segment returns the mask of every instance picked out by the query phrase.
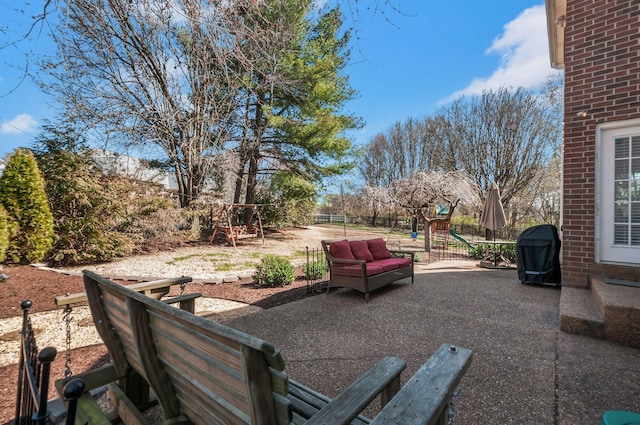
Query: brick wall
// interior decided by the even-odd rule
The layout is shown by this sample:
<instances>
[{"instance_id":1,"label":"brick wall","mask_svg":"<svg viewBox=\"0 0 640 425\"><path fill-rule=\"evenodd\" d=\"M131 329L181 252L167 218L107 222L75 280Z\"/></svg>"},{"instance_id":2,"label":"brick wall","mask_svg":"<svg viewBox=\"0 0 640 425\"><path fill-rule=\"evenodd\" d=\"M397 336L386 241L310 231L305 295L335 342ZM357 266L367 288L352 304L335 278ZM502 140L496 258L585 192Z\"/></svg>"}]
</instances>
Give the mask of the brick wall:
<instances>
[{"instance_id":1,"label":"brick wall","mask_svg":"<svg viewBox=\"0 0 640 425\"><path fill-rule=\"evenodd\" d=\"M589 286L589 275L629 278L640 274L637 268L595 264L595 138L597 124L640 117L640 0L567 0L565 35L564 178L563 220L562 225L563 253L563 283L570 286ZM581 111L588 111L586 116L576 116Z\"/></svg>"}]
</instances>

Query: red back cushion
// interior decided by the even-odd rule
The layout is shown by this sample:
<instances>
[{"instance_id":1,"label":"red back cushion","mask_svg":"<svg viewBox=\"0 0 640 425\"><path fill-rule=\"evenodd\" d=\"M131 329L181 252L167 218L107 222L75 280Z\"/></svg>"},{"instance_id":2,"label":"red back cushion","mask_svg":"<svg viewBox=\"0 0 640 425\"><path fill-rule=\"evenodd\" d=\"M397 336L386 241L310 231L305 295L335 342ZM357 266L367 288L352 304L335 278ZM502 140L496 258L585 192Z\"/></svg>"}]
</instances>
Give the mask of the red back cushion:
<instances>
[{"instance_id":1,"label":"red back cushion","mask_svg":"<svg viewBox=\"0 0 640 425\"><path fill-rule=\"evenodd\" d=\"M348 241L344 239L343 241L331 242L329 248L332 255L338 258L345 259L351 259L351 260L355 259L353 255Z\"/></svg>"},{"instance_id":2,"label":"red back cushion","mask_svg":"<svg viewBox=\"0 0 640 425\"><path fill-rule=\"evenodd\" d=\"M374 259L375 260L379 260L388 258L392 257L388 249L387 249L385 241L381 238L371 239L367 241L368 248Z\"/></svg>"},{"instance_id":3,"label":"red back cushion","mask_svg":"<svg viewBox=\"0 0 640 425\"><path fill-rule=\"evenodd\" d=\"M363 260L367 262L375 261L369 249L367 242L361 240L359 241L350 241L349 244L354 258L359 260Z\"/></svg>"}]
</instances>

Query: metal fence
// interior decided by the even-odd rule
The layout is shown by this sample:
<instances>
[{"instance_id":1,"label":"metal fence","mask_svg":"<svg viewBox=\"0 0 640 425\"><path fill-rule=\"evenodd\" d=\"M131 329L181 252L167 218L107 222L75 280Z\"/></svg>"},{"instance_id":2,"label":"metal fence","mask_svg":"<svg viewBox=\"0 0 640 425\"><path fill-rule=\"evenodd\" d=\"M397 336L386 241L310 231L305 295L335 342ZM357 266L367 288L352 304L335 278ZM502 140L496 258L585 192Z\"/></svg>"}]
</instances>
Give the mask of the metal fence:
<instances>
[{"instance_id":1,"label":"metal fence","mask_svg":"<svg viewBox=\"0 0 640 425\"><path fill-rule=\"evenodd\" d=\"M371 217L365 216L331 214L313 214L314 223L318 224L327 223L344 224L342 223L367 226L371 225ZM399 231L411 229L411 219L403 217L398 217L380 216L376 218L376 227L381 228L388 228ZM476 238L484 238L486 230L477 224L469 224L463 223L453 224L452 222L451 226L458 234L467 235ZM516 240L522 231L531 226L528 225L518 225L516 226L508 226L496 231L496 239L507 240ZM419 233L424 230L420 229Z\"/></svg>"},{"instance_id":2,"label":"metal fence","mask_svg":"<svg viewBox=\"0 0 640 425\"><path fill-rule=\"evenodd\" d=\"M323 250L320 248L312 248L306 247L306 263L303 267L303 272L304 272L307 285L307 293L321 292L328 286L328 263Z\"/></svg>"},{"instance_id":3,"label":"metal fence","mask_svg":"<svg viewBox=\"0 0 640 425\"><path fill-rule=\"evenodd\" d=\"M33 303L29 300L25 300L20 304L23 311L23 324L21 334L21 346L16 407L15 425L31 424L44 425L48 416L47 405L51 362L55 359L57 353L54 347L48 347L39 352L29 316L29 310Z\"/></svg>"},{"instance_id":4,"label":"metal fence","mask_svg":"<svg viewBox=\"0 0 640 425\"><path fill-rule=\"evenodd\" d=\"M50 380L51 364L55 359L57 352L54 347L47 347L38 352L36 339L29 315L29 311L32 306L32 301L26 300L20 304L23 311L23 321L20 341L21 345L15 417L14 425L45 425L49 416L48 406L48 392ZM68 403L67 415L65 425L71 425L75 423L75 418L78 401L84 391L85 385L81 379L73 379L65 385L63 392L64 398Z\"/></svg>"}]
</instances>

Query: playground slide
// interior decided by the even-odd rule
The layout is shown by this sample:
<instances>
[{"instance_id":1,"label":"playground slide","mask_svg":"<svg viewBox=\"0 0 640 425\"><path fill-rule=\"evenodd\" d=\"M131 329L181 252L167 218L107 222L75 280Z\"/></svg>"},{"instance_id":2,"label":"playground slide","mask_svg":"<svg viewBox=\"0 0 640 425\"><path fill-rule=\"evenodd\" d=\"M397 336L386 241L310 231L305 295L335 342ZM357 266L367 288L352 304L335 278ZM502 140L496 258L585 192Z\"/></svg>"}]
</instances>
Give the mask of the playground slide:
<instances>
[{"instance_id":1,"label":"playground slide","mask_svg":"<svg viewBox=\"0 0 640 425\"><path fill-rule=\"evenodd\" d=\"M450 229L449 231L450 235L464 243L470 248L474 248L474 245L469 242L465 239L456 233L454 229Z\"/></svg>"}]
</instances>

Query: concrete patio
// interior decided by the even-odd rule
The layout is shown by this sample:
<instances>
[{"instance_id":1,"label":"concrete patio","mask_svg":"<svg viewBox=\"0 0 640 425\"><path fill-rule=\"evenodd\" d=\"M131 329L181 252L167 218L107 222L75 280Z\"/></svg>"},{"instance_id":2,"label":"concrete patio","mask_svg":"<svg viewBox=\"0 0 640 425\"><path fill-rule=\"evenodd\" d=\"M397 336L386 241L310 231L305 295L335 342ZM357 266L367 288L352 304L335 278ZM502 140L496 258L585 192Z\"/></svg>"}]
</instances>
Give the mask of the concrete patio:
<instances>
[{"instance_id":1,"label":"concrete patio","mask_svg":"<svg viewBox=\"0 0 640 425\"><path fill-rule=\"evenodd\" d=\"M520 283L515 270L495 270L479 269L471 262L439 262L430 266L419 265L414 285L405 280L373 293L369 303L365 304L363 295L349 290L338 290L274 308L226 320L226 324L267 340L281 350L291 377L332 397L384 355L395 355L407 360L408 366L402 377L407 380L441 344L445 342L472 349L475 353L472 365L462 382L460 395L455 398L455 424L573 424L598 424L603 411L615 409L640 411L640 349L562 332L559 327L560 289L552 286L524 285Z\"/></svg>"}]
</instances>

